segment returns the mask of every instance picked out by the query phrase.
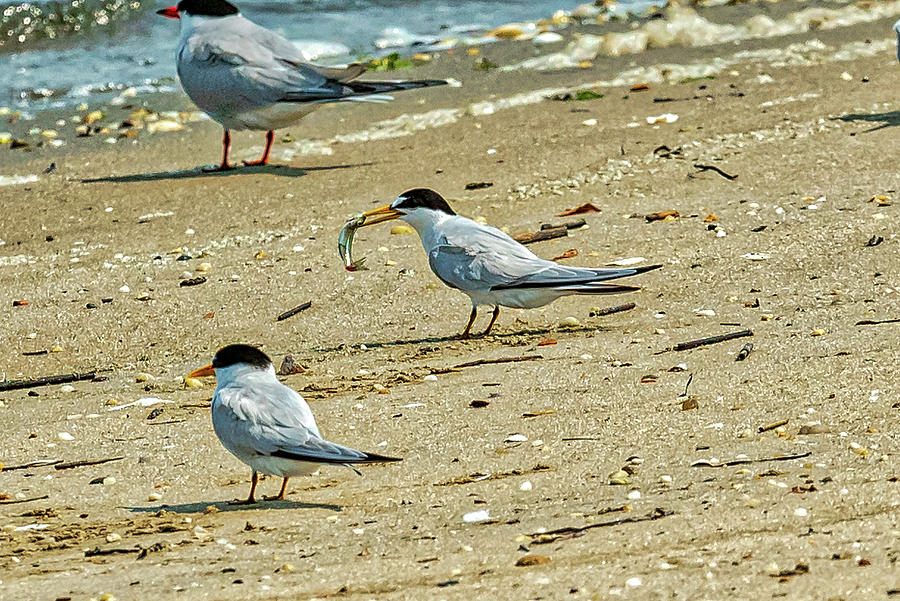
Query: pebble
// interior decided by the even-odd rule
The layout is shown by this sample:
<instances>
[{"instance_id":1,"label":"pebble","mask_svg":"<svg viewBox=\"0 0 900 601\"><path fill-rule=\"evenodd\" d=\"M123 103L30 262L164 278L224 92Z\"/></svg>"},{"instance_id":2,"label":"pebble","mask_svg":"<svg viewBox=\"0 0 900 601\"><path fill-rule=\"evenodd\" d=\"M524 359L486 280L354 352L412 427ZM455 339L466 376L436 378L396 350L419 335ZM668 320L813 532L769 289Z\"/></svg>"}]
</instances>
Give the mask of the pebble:
<instances>
[{"instance_id":1,"label":"pebble","mask_svg":"<svg viewBox=\"0 0 900 601\"><path fill-rule=\"evenodd\" d=\"M677 114L669 113L665 113L658 116L648 116L645 121L649 124L672 123L676 122L679 118Z\"/></svg>"},{"instance_id":2,"label":"pebble","mask_svg":"<svg viewBox=\"0 0 900 601\"><path fill-rule=\"evenodd\" d=\"M599 120L591 118L593 119L588 119L582 122L582 125L587 126L596 126Z\"/></svg>"},{"instance_id":3,"label":"pebble","mask_svg":"<svg viewBox=\"0 0 900 601\"><path fill-rule=\"evenodd\" d=\"M609 480L609 485L625 485L629 484L628 473L623 470L618 470L610 475Z\"/></svg>"},{"instance_id":4,"label":"pebble","mask_svg":"<svg viewBox=\"0 0 900 601\"><path fill-rule=\"evenodd\" d=\"M201 380L197 378L185 377L184 380L184 388L203 388L203 384Z\"/></svg>"},{"instance_id":5,"label":"pebble","mask_svg":"<svg viewBox=\"0 0 900 601\"><path fill-rule=\"evenodd\" d=\"M694 311L696 315L701 316L707 316L711 317L716 315L715 311L710 309L695 309Z\"/></svg>"},{"instance_id":6,"label":"pebble","mask_svg":"<svg viewBox=\"0 0 900 601\"><path fill-rule=\"evenodd\" d=\"M822 336L826 334L826 330L822 328L819 328L814 330L809 334L812 336Z\"/></svg>"},{"instance_id":7,"label":"pebble","mask_svg":"<svg viewBox=\"0 0 900 601\"><path fill-rule=\"evenodd\" d=\"M438 380L437 376L433 374L428 374L430 375L427 375L422 379L426 382L437 382Z\"/></svg>"},{"instance_id":8,"label":"pebble","mask_svg":"<svg viewBox=\"0 0 900 601\"><path fill-rule=\"evenodd\" d=\"M103 118L103 114L101 110L96 110L90 112L82 118L82 124L89 125Z\"/></svg>"},{"instance_id":9,"label":"pebble","mask_svg":"<svg viewBox=\"0 0 900 601\"><path fill-rule=\"evenodd\" d=\"M154 378L153 376L147 373L143 372L139 372L135 377L135 382L140 383L148 381Z\"/></svg>"},{"instance_id":10,"label":"pebble","mask_svg":"<svg viewBox=\"0 0 900 601\"><path fill-rule=\"evenodd\" d=\"M390 231L391 235L395 235L412 234L416 232L411 226L404 224L399 224L392 227Z\"/></svg>"},{"instance_id":11,"label":"pebble","mask_svg":"<svg viewBox=\"0 0 900 601\"><path fill-rule=\"evenodd\" d=\"M130 288L126 285L123 285L123 286L119 288L119 292L124 293L129 293L131 292Z\"/></svg>"},{"instance_id":12,"label":"pebble","mask_svg":"<svg viewBox=\"0 0 900 601\"><path fill-rule=\"evenodd\" d=\"M668 475L661 475L659 479L661 483L670 484L674 481L673 480L672 476Z\"/></svg>"},{"instance_id":13,"label":"pebble","mask_svg":"<svg viewBox=\"0 0 900 601\"><path fill-rule=\"evenodd\" d=\"M123 538L120 534L116 533L111 533L106 536L106 541L111 543L119 541Z\"/></svg>"},{"instance_id":14,"label":"pebble","mask_svg":"<svg viewBox=\"0 0 900 601\"><path fill-rule=\"evenodd\" d=\"M528 438L521 434L513 434L506 438L504 442L516 443L523 442L527 442Z\"/></svg>"},{"instance_id":15,"label":"pebble","mask_svg":"<svg viewBox=\"0 0 900 601\"><path fill-rule=\"evenodd\" d=\"M531 481L526 480L520 484L519 489L526 492L532 490L533 488Z\"/></svg>"},{"instance_id":16,"label":"pebble","mask_svg":"<svg viewBox=\"0 0 900 601\"><path fill-rule=\"evenodd\" d=\"M203 262L197 267L197 271L202 272L206 272L212 269L212 265L211 264L207 262Z\"/></svg>"},{"instance_id":17,"label":"pebble","mask_svg":"<svg viewBox=\"0 0 900 601\"><path fill-rule=\"evenodd\" d=\"M108 477L103 478L102 483L104 485L112 485L116 483L117 482L115 478L115 477L110 476Z\"/></svg>"},{"instance_id":18,"label":"pebble","mask_svg":"<svg viewBox=\"0 0 900 601\"><path fill-rule=\"evenodd\" d=\"M62 440L69 441L75 440L74 436L67 432L59 432L58 434L58 438Z\"/></svg>"},{"instance_id":19,"label":"pebble","mask_svg":"<svg viewBox=\"0 0 900 601\"><path fill-rule=\"evenodd\" d=\"M581 322L575 317L569 316L560 321L560 327L577 327L581 326Z\"/></svg>"},{"instance_id":20,"label":"pebble","mask_svg":"<svg viewBox=\"0 0 900 601\"><path fill-rule=\"evenodd\" d=\"M794 510L794 515L798 517L807 517L808 515L808 510L802 507L799 507Z\"/></svg>"},{"instance_id":21,"label":"pebble","mask_svg":"<svg viewBox=\"0 0 900 601\"><path fill-rule=\"evenodd\" d=\"M642 580L638 577L633 577L626 580L626 586L629 587L634 588L642 586Z\"/></svg>"},{"instance_id":22,"label":"pebble","mask_svg":"<svg viewBox=\"0 0 900 601\"><path fill-rule=\"evenodd\" d=\"M480 510L478 511L470 512L463 515L462 518L465 523L475 523L491 519L488 510Z\"/></svg>"},{"instance_id":23,"label":"pebble","mask_svg":"<svg viewBox=\"0 0 900 601\"><path fill-rule=\"evenodd\" d=\"M160 494L156 493L152 493L148 495L147 500L147 501L152 502L158 501L162 498Z\"/></svg>"},{"instance_id":24,"label":"pebble","mask_svg":"<svg viewBox=\"0 0 900 601\"><path fill-rule=\"evenodd\" d=\"M627 498L630 500L637 500L641 498L641 492L638 490L632 490L627 494Z\"/></svg>"},{"instance_id":25,"label":"pebble","mask_svg":"<svg viewBox=\"0 0 900 601\"><path fill-rule=\"evenodd\" d=\"M60 393L61 392L66 393L74 392L75 390L74 386L68 385L64 385L59 388Z\"/></svg>"}]
</instances>

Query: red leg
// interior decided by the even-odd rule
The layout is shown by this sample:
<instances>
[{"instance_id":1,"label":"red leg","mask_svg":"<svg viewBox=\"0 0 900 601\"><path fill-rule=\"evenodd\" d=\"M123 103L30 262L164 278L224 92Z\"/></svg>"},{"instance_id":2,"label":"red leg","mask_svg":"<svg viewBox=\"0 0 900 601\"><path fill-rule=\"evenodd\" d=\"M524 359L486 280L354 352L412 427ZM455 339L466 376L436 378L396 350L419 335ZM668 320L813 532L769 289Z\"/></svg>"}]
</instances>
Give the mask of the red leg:
<instances>
[{"instance_id":1,"label":"red leg","mask_svg":"<svg viewBox=\"0 0 900 601\"><path fill-rule=\"evenodd\" d=\"M278 495L273 497L265 497L265 501L273 501L284 500L288 481L288 476L283 478L282 486Z\"/></svg>"},{"instance_id":2,"label":"red leg","mask_svg":"<svg viewBox=\"0 0 900 601\"><path fill-rule=\"evenodd\" d=\"M256 471L253 471L251 481L251 487L248 498L245 500L236 500L229 503L229 504L234 505L247 505L256 503L255 496L255 490L257 486L258 480L258 475Z\"/></svg>"},{"instance_id":3,"label":"red leg","mask_svg":"<svg viewBox=\"0 0 900 601\"><path fill-rule=\"evenodd\" d=\"M470 331L473 324L476 318L477 314L477 307L473 306L468 323L464 331L461 335L461 339L468 339L470 336Z\"/></svg>"},{"instance_id":4,"label":"red leg","mask_svg":"<svg viewBox=\"0 0 900 601\"><path fill-rule=\"evenodd\" d=\"M485 330L481 335L485 336L489 334L500 313L499 305L494 307L492 318L489 324Z\"/></svg>"},{"instance_id":5,"label":"red leg","mask_svg":"<svg viewBox=\"0 0 900 601\"><path fill-rule=\"evenodd\" d=\"M204 168L203 172L216 172L229 171L235 168L228 163L228 159L231 143L230 130L225 129L223 136L223 156L221 165L217 167L209 169Z\"/></svg>"},{"instance_id":6,"label":"red leg","mask_svg":"<svg viewBox=\"0 0 900 601\"><path fill-rule=\"evenodd\" d=\"M274 139L274 130L268 130L266 136L266 144L264 152L261 158L256 161L243 161L244 165L249 166L263 166L268 164L269 155Z\"/></svg>"}]
</instances>

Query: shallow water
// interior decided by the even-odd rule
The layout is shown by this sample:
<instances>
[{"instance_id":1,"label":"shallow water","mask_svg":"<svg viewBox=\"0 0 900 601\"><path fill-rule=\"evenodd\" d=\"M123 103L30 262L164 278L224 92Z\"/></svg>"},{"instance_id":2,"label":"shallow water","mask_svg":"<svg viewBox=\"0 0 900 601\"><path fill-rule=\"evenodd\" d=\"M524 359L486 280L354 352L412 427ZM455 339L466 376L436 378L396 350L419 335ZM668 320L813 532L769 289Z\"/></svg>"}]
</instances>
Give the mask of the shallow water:
<instances>
[{"instance_id":1,"label":"shallow water","mask_svg":"<svg viewBox=\"0 0 900 601\"><path fill-rule=\"evenodd\" d=\"M167 4L145 0L71 0L67 2L54 1L0 6L0 104L32 108L69 104L131 86L147 86L156 90L176 86L173 54L179 25L154 13ZM580 2L563 0L514 0L505 2L428 0L419 3L406 0L310 0L287 3L268 0L247 0L239 4L246 17L302 43L312 59L326 60L387 53L392 45L404 47L417 42L428 42L513 21L534 20L551 16L557 9L572 9ZM624 7L650 4L644 0L622 3Z\"/></svg>"}]
</instances>

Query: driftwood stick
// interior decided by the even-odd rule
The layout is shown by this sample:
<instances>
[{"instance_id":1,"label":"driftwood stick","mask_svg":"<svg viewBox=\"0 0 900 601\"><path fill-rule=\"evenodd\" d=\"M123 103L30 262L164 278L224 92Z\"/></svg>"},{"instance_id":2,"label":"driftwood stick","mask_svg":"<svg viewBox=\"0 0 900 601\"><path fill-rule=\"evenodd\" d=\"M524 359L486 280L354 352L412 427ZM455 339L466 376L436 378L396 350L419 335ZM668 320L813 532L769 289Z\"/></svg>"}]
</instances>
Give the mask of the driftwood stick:
<instances>
[{"instance_id":1,"label":"driftwood stick","mask_svg":"<svg viewBox=\"0 0 900 601\"><path fill-rule=\"evenodd\" d=\"M43 495L41 496L23 499L12 499L0 500L0 505L9 505L14 504L25 503L49 498L49 495Z\"/></svg>"},{"instance_id":2,"label":"driftwood stick","mask_svg":"<svg viewBox=\"0 0 900 601\"><path fill-rule=\"evenodd\" d=\"M0 382L0 391L6 391L37 387L49 385L62 384L79 381L94 379L97 375L97 371L91 371L93 372L64 374L48 376L25 380L15 380Z\"/></svg>"},{"instance_id":3,"label":"driftwood stick","mask_svg":"<svg viewBox=\"0 0 900 601\"><path fill-rule=\"evenodd\" d=\"M529 534L534 544L547 544L567 539L583 536L586 531L597 528L610 527L626 524L657 520L669 516L674 515L674 511L657 508L645 516L630 517L591 524L583 527L568 527L541 533Z\"/></svg>"},{"instance_id":4,"label":"driftwood stick","mask_svg":"<svg viewBox=\"0 0 900 601\"><path fill-rule=\"evenodd\" d=\"M730 181L735 181L738 177L738 175L733 175L729 174L717 167L712 165L694 164L694 168L698 169L700 172L710 170L715 172Z\"/></svg>"},{"instance_id":5,"label":"driftwood stick","mask_svg":"<svg viewBox=\"0 0 900 601\"><path fill-rule=\"evenodd\" d=\"M108 458L82 460L62 463L59 463L53 466L57 470L63 470L77 467L97 465L124 459L124 456L117 456Z\"/></svg>"},{"instance_id":6,"label":"driftwood stick","mask_svg":"<svg viewBox=\"0 0 900 601\"><path fill-rule=\"evenodd\" d=\"M690 467L706 467L715 468L748 464L779 461L784 461L800 459L810 456L812 453L811 451L800 454L754 459L741 459L716 463L704 460L699 460L692 463Z\"/></svg>"},{"instance_id":7,"label":"driftwood stick","mask_svg":"<svg viewBox=\"0 0 900 601\"><path fill-rule=\"evenodd\" d=\"M542 241L568 236L568 229L564 226L554 228L537 231L537 232L522 234L512 237L521 244L529 244Z\"/></svg>"},{"instance_id":8,"label":"driftwood stick","mask_svg":"<svg viewBox=\"0 0 900 601\"><path fill-rule=\"evenodd\" d=\"M894 323L900 323L900 317L895 319L873 320L862 320L855 323L856 326L867 325L876 325Z\"/></svg>"},{"instance_id":9,"label":"driftwood stick","mask_svg":"<svg viewBox=\"0 0 900 601\"><path fill-rule=\"evenodd\" d=\"M606 308L602 308L598 310L591 312L591 317L596 317L605 316L634 309L636 306L636 304L632 302L624 304Z\"/></svg>"},{"instance_id":10,"label":"driftwood stick","mask_svg":"<svg viewBox=\"0 0 900 601\"><path fill-rule=\"evenodd\" d=\"M749 336L753 336L753 331L748 329L736 332L704 338L676 344L673 348L668 350L680 351L687 350L703 346L722 342Z\"/></svg>"},{"instance_id":11,"label":"driftwood stick","mask_svg":"<svg viewBox=\"0 0 900 601\"><path fill-rule=\"evenodd\" d=\"M543 231L552 230L564 227L567 229L577 229L582 227L586 225L586 219L578 219L558 224L546 223L542 224L540 228L542 232Z\"/></svg>"},{"instance_id":12,"label":"driftwood stick","mask_svg":"<svg viewBox=\"0 0 900 601\"><path fill-rule=\"evenodd\" d=\"M84 557L91 557L115 555L123 554L140 553L141 549L139 548L114 548L102 549L98 547L93 548L95 549L84 551Z\"/></svg>"},{"instance_id":13,"label":"driftwood stick","mask_svg":"<svg viewBox=\"0 0 900 601\"><path fill-rule=\"evenodd\" d=\"M451 367L432 369L430 374L439 374L450 373L460 369L491 364L498 364L539 360L544 358L540 355L529 355L525 356L520 356L504 358L488 359L482 359L474 361L462 363Z\"/></svg>"},{"instance_id":14,"label":"driftwood stick","mask_svg":"<svg viewBox=\"0 0 900 601\"><path fill-rule=\"evenodd\" d=\"M281 321L289 318L311 307L312 301L308 301L301 304L278 315L276 318L277 321Z\"/></svg>"},{"instance_id":15,"label":"driftwood stick","mask_svg":"<svg viewBox=\"0 0 900 601\"><path fill-rule=\"evenodd\" d=\"M23 464L8 466L4 466L1 471L9 471L25 469L36 467L44 467L57 464L63 461L59 459L48 459L44 460L39 460L28 462Z\"/></svg>"}]
</instances>

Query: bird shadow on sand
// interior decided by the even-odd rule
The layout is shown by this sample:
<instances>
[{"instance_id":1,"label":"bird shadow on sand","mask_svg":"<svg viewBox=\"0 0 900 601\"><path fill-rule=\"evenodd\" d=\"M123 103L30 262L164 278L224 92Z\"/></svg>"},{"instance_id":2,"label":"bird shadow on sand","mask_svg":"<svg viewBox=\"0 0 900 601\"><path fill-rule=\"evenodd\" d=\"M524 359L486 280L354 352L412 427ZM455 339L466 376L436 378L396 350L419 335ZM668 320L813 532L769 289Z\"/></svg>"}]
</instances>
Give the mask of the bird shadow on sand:
<instances>
[{"instance_id":1,"label":"bird shadow on sand","mask_svg":"<svg viewBox=\"0 0 900 601\"><path fill-rule=\"evenodd\" d=\"M144 507L128 506L123 508L135 513L156 513L162 511L184 514L201 514L206 512L208 507L215 507L219 512L240 511L310 509L323 509L335 512L340 512L344 509L339 505L293 501L288 500L270 501L259 500L254 504L232 504L226 501L213 501L168 505L164 504Z\"/></svg>"},{"instance_id":2,"label":"bird shadow on sand","mask_svg":"<svg viewBox=\"0 0 900 601\"><path fill-rule=\"evenodd\" d=\"M523 329L506 332L493 333L487 336L475 335L468 339L462 339L459 334L437 337L423 337L423 338L365 342L346 344L326 348L320 347L313 349L318 352L333 352L359 349L362 344L369 350L373 349L412 346L423 344L461 343L469 343L485 341L520 342L524 345L531 341L520 340L526 338L545 338L550 334L559 335L607 331L613 329L603 325L595 326L568 327L562 330L555 326L540 328Z\"/></svg>"},{"instance_id":3,"label":"bird shadow on sand","mask_svg":"<svg viewBox=\"0 0 900 601\"><path fill-rule=\"evenodd\" d=\"M858 113L846 114L839 117L832 118L832 120L838 120L846 122L853 122L858 121L874 123L879 123L881 124L858 133L869 133L883 129L900 125L900 111L890 111L892 112L866 114Z\"/></svg>"},{"instance_id":4,"label":"bird shadow on sand","mask_svg":"<svg viewBox=\"0 0 900 601\"><path fill-rule=\"evenodd\" d=\"M315 167L294 167L289 165L273 164L262 166L243 166L227 171L204 171L205 166L186 170L166 171L83 179L81 183L129 183L185 179L226 177L240 174L244 175L263 174L275 175L282 177L301 177L310 172L349 169L370 166L375 163L369 162L352 164Z\"/></svg>"}]
</instances>

